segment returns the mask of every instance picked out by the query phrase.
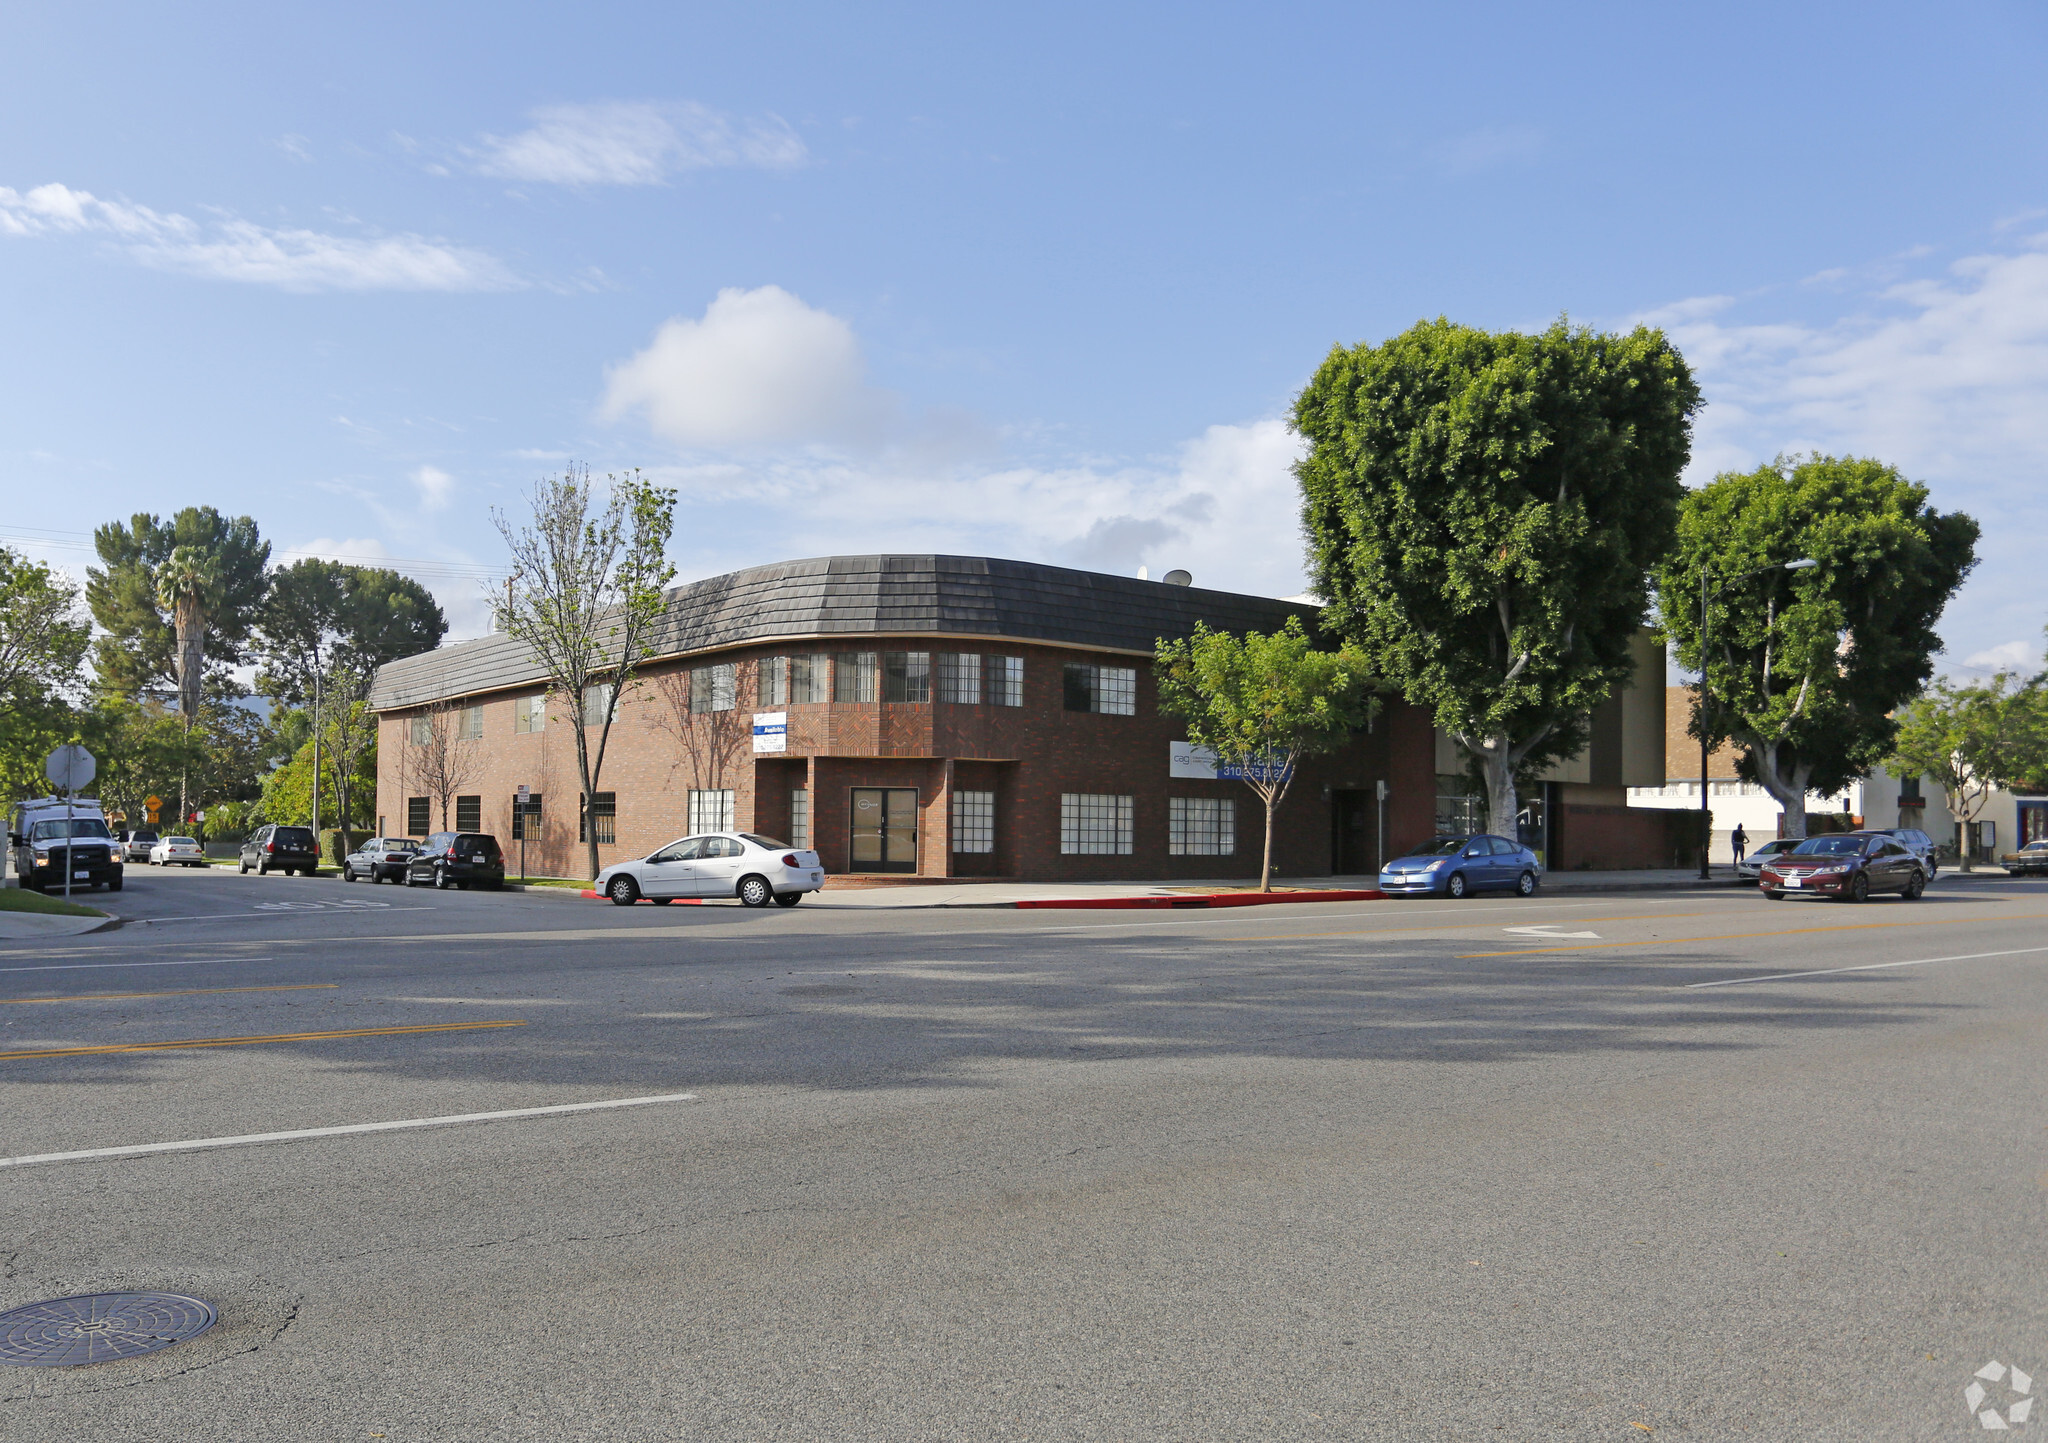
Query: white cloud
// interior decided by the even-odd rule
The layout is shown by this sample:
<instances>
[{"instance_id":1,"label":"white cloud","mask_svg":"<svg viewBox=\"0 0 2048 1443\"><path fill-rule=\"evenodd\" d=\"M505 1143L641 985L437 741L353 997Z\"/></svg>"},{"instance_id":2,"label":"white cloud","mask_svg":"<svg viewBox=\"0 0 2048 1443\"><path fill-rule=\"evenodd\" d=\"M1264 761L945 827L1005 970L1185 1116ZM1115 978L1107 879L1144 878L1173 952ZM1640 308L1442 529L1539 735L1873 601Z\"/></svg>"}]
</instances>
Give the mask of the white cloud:
<instances>
[{"instance_id":1,"label":"white cloud","mask_svg":"<svg viewBox=\"0 0 2048 1443\"><path fill-rule=\"evenodd\" d=\"M717 167L784 168L802 164L808 156L802 141L786 122L773 115L745 119L728 116L693 102L612 102L549 105L532 111L533 127L508 137L487 136L474 164L478 173L507 179L570 185L652 185L679 171Z\"/></svg>"},{"instance_id":2,"label":"white cloud","mask_svg":"<svg viewBox=\"0 0 2048 1443\"><path fill-rule=\"evenodd\" d=\"M1665 327L1695 368L1709 404L1699 420L1690 479L1699 484L1722 470L1751 470L1780 453L1812 450L1879 457L1929 485L1935 507L1970 512L1984 525L1979 567L1952 603L1942 625L1952 654L1989 653L2014 635L2039 632L2045 611L2036 585L2038 539L2048 527L2048 494L2041 485L2048 457L2048 237L2037 237L2017 250L1962 258L1944 271L1878 283L1848 295L1849 311L1829 321L1797 322L1754 315L1766 301L1704 296L1640 317Z\"/></svg>"},{"instance_id":3,"label":"white cloud","mask_svg":"<svg viewBox=\"0 0 2048 1443\"><path fill-rule=\"evenodd\" d=\"M1543 135L1532 127L1517 125L1485 127L1444 140L1432 147L1432 155L1448 172L1460 176L1533 159L1543 147Z\"/></svg>"},{"instance_id":4,"label":"white cloud","mask_svg":"<svg viewBox=\"0 0 2048 1443\"><path fill-rule=\"evenodd\" d=\"M0 186L0 234L22 237L75 234L102 237L136 262L162 270L301 292L332 290L468 291L511 288L522 284L501 263L484 253L413 235L350 238L299 228L269 228L227 215L205 223L122 201L109 201L56 183L21 192Z\"/></svg>"},{"instance_id":5,"label":"white cloud","mask_svg":"<svg viewBox=\"0 0 2048 1443\"><path fill-rule=\"evenodd\" d=\"M686 448L817 443L871 444L879 438L893 408L892 398L868 384L862 351L850 324L772 285L753 290L722 289L701 320L674 317L661 326L649 347L609 371L602 411L609 420L640 409L656 432Z\"/></svg>"},{"instance_id":6,"label":"white cloud","mask_svg":"<svg viewBox=\"0 0 2048 1443\"><path fill-rule=\"evenodd\" d=\"M2026 640L2013 640L1972 653L1963 659L1961 668L1990 674L2001 671L2031 673L2039 669L2042 657L2042 648L2037 642Z\"/></svg>"},{"instance_id":7,"label":"white cloud","mask_svg":"<svg viewBox=\"0 0 2048 1443\"><path fill-rule=\"evenodd\" d=\"M419 490L422 508L428 511L439 511L445 509L451 500L455 485L454 478L448 473L430 465L421 465L414 474L412 479Z\"/></svg>"},{"instance_id":8,"label":"white cloud","mask_svg":"<svg viewBox=\"0 0 2048 1443\"><path fill-rule=\"evenodd\" d=\"M275 552L272 560L281 567L301 559L315 558L396 571L422 584L434 595L449 623L449 639L456 640L488 634L493 624L493 598L496 592L496 570L469 559L433 560L394 556L384 541L369 537L341 538L322 537Z\"/></svg>"}]
</instances>

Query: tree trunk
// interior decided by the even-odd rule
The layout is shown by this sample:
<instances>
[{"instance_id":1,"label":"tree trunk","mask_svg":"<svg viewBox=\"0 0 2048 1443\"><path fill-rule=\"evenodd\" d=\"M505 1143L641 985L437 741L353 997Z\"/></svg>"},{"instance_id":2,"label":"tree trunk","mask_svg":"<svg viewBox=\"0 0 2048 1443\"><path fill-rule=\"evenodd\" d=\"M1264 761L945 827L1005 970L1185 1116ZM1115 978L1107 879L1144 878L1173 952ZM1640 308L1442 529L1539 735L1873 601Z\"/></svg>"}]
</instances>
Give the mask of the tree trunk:
<instances>
[{"instance_id":1,"label":"tree trunk","mask_svg":"<svg viewBox=\"0 0 2048 1443\"><path fill-rule=\"evenodd\" d=\"M1804 840L1807 836L1806 793L1811 776L1811 766L1794 762L1790 778L1786 777L1781 767L1778 742L1762 742L1750 737L1749 744L1756 759L1759 778L1766 790L1780 805L1784 812L1785 837Z\"/></svg>"},{"instance_id":2,"label":"tree trunk","mask_svg":"<svg viewBox=\"0 0 2048 1443\"><path fill-rule=\"evenodd\" d=\"M1518 794L1512 767L1489 758L1481 758L1487 790L1490 832L1518 842Z\"/></svg>"},{"instance_id":3,"label":"tree trunk","mask_svg":"<svg viewBox=\"0 0 2048 1443\"><path fill-rule=\"evenodd\" d=\"M204 629L198 616L182 615L177 618L177 665L180 709L189 726L198 716L203 660Z\"/></svg>"},{"instance_id":4,"label":"tree trunk","mask_svg":"<svg viewBox=\"0 0 2048 1443\"><path fill-rule=\"evenodd\" d=\"M587 876L594 881L599 873L594 781L591 771L582 697L579 693L572 698L576 750L582 793L582 827L587 849Z\"/></svg>"},{"instance_id":5,"label":"tree trunk","mask_svg":"<svg viewBox=\"0 0 2048 1443\"><path fill-rule=\"evenodd\" d=\"M1271 886L1273 841L1278 797L1270 792L1265 798L1265 821L1261 876L1259 889L1261 893L1270 892Z\"/></svg>"}]
</instances>

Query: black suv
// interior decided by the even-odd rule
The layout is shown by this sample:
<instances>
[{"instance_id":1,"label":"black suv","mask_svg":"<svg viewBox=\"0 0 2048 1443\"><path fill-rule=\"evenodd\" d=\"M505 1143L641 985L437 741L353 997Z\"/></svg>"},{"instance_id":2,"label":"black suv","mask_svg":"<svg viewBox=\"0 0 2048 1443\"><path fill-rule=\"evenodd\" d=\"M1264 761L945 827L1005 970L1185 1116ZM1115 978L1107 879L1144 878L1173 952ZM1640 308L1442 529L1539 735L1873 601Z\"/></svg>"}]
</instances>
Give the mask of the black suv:
<instances>
[{"instance_id":1,"label":"black suv","mask_svg":"<svg viewBox=\"0 0 2048 1443\"><path fill-rule=\"evenodd\" d=\"M319 860L316 840L310 827L270 824L260 828L240 847L237 873L246 875L253 868L260 876L276 870L308 876L316 874Z\"/></svg>"},{"instance_id":2,"label":"black suv","mask_svg":"<svg viewBox=\"0 0 2048 1443\"><path fill-rule=\"evenodd\" d=\"M444 832L428 836L406 864L404 879L407 886L430 884L438 888L484 886L495 889L503 887L505 874L501 851L496 837L487 834Z\"/></svg>"}]
</instances>

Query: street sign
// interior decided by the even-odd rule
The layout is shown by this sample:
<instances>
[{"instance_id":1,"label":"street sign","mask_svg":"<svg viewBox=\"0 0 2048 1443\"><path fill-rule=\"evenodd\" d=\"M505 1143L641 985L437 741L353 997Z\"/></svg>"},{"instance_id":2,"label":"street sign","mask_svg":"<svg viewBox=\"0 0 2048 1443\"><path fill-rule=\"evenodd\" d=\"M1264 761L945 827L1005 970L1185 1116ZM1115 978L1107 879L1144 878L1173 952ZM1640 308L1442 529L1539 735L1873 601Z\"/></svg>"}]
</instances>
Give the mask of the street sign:
<instances>
[{"instance_id":1,"label":"street sign","mask_svg":"<svg viewBox=\"0 0 2048 1443\"><path fill-rule=\"evenodd\" d=\"M45 773L53 785L63 792L73 793L91 782L96 774L96 762L91 753L82 745L67 744L52 751L46 761Z\"/></svg>"},{"instance_id":2,"label":"street sign","mask_svg":"<svg viewBox=\"0 0 2048 1443\"><path fill-rule=\"evenodd\" d=\"M530 794L530 790L528 784L520 784L516 790L516 795L519 802L523 805L527 800Z\"/></svg>"},{"instance_id":3,"label":"street sign","mask_svg":"<svg viewBox=\"0 0 2048 1443\"><path fill-rule=\"evenodd\" d=\"M162 799L154 794L145 799L146 817L149 823L155 824L160 821L160 813L164 803Z\"/></svg>"}]
</instances>

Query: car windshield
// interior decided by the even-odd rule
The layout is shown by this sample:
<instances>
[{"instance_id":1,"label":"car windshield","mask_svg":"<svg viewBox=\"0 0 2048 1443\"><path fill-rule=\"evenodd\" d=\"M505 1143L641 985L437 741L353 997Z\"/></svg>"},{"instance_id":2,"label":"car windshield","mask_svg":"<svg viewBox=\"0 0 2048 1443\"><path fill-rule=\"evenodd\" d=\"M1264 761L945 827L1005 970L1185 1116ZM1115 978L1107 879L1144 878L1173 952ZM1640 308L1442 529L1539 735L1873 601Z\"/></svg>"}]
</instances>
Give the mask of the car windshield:
<instances>
[{"instance_id":1,"label":"car windshield","mask_svg":"<svg viewBox=\"0 0 2048 1443\"><path fill-rule=\"evenodd\" d=\"M408 849L417 850L421 845L418 841L408 838L388 838L383 840L383 845L386 850L404 850Z\"/></svg>"},{"instance_id":2,"label":"car windshield","mask_svg":"<svg viewBox=\"0 0 2048 1443\"><path fill-rule=\"evenodd\" d=\"M96 817L80 817L82 818L45 820L34 823L31 834L31 841L42 841L60 839L65 837L111 839L111 834L104 820Z\"/></svg>"},{"instance_id":3,"label":"car windshield","mask_svg":"<svg viewBox=\"0 0 2048 1443\"><path fill-rule=\"evenodd\" d=\"M1794 850L1796 855L1848 856L1860 855L1865 849L1868 839L1863 837L1843 835L1807 839Z\"/></svg>"},{"instance_id":4,"label":"car windshield","mask_svg":"<svg viewBox=\"0 0 2048 1443\"><path fill-rule=\"evenodd\" d=\"M758 847L769 850L784 850L788 848L788 844L779 840L759 834L741 833L742 838Z\"/></svg>"},{"instance_id":5,"label":"car windshield","mask_svg":"<svg viewBox=\"0 0 2048 1443\"><path fill-rule=\"evenodd\" d=\"M1460 854L1470 839L1465 837L1453 837L1437 839L1409 854L1416 856L1452 856Z\"/></svg>"}]
</instances>

